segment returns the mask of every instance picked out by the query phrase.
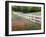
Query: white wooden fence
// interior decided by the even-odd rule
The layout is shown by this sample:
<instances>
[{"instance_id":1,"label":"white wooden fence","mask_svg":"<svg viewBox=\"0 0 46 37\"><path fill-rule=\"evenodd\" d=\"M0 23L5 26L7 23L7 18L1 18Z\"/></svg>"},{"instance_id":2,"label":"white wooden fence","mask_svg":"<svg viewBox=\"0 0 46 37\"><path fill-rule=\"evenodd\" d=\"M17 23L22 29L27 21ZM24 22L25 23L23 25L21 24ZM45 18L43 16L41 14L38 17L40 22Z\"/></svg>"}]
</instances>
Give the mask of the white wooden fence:
<instances>
[{"instance_id":1,"label":"white wooden fence","mask_svg":"<svg viewBox=\"0 0 46 37\"><path fill-rule=\"evenodd\" d=\"M41 16L32 16L32 20L31 21L41 24Z\"/></svg>"},{"instance_id":2,"label":"white wooden fence","mask_svg":"<svg viewBox=\"0 0 46 37\"><path fill-rule=\"evenodd\" d=\"M22 14L20 14L16 12L16 14L14 11L14 15L15 14L24 18L29 20L33 22L40 23L41 25L41 16L35 15L24 14L26 15Z\"/></svg>"}]
</instances>

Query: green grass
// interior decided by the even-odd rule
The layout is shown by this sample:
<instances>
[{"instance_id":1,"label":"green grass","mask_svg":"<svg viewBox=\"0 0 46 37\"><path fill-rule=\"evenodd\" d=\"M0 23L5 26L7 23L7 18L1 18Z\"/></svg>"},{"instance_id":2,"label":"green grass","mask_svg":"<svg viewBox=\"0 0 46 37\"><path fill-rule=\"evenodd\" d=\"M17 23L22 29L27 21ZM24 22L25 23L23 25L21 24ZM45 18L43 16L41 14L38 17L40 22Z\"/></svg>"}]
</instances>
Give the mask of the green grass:
<instances>
[{"instance_id":1,"label":"green grass","mask_svg":"<svg viewBox=\"0 0 46 37\"><path fill-rule=\"evenodd\" d=\"M41 24L36 23L34 22L30 22L32 23L27 26L27 30L37 30L41 29Z\"/></svg>"}]
</instances>

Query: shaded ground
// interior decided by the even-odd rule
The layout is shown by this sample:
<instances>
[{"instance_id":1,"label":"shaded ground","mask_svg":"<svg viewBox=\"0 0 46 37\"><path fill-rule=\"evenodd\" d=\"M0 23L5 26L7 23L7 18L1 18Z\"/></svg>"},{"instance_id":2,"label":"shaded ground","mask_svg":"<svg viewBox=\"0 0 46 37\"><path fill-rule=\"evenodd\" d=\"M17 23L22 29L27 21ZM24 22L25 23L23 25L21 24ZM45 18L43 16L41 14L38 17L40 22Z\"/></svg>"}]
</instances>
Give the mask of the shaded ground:
<instances>
[{"instance_id":1,"label":"shaded ground","mask_svg":"<svg viewBox=\"0 0 46 37\"><path fill-rule=\"evenodd\" d=\"M22 20L19 25L19 23L14 23L14 25L12 27L12 31L24 30L40 30L41 29L41 25L37 23L31 22L30 23L30 24L25 23L27 24L23 23L22 24Z\"/></svg>"}]
</instances>

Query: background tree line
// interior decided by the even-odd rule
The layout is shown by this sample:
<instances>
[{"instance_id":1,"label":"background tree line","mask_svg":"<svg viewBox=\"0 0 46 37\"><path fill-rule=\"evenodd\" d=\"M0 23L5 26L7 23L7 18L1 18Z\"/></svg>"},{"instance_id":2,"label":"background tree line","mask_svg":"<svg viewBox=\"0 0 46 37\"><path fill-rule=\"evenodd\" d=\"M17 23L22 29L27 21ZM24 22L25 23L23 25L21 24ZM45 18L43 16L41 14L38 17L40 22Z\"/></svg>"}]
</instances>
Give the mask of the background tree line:
<instances>
[{"instance_id":1,"label":"background tree line","mask_svg":"<svg viewBox=\"0 0 46 37\"><path fill-rule=\"evenodd\" d=\"M34 12L40 12L41 11L41 7L37 7L27 6L12 6L12 10L18 12L28 13L31 12L29 13Z\"/></svg>"}]
</instances>

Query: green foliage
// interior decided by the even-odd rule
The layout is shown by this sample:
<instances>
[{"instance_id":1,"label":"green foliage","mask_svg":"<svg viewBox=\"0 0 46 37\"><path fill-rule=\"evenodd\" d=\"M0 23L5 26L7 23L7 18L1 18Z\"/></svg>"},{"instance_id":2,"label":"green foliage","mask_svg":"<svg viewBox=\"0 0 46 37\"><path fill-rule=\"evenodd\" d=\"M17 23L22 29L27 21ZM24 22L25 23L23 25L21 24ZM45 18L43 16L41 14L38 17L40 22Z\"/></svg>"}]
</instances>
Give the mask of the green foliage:
<instances>
[{"instance_id":1,"label":"green foliage","mask_svg":"<svg viewBox=\"0 0 46 37\"><path fill-rule=\"evenodd\" d=\"M25 6L13 6L12 9L14 11L26 13L31 12L29 13L33 12L37 12L41 11L41 7L37 7Z\"/></svg>"},{"instance_id":2,"label":"green foliage","mask_svg":"<svg viewBox=\"0 0 46 37\"><path fill-rule=\"evenodd\" d=\"M41 8L39 7L32 7L30 10L30 12L36 12L41 11Z\"/></svg>"}]
</instances>

